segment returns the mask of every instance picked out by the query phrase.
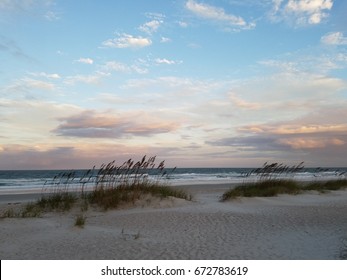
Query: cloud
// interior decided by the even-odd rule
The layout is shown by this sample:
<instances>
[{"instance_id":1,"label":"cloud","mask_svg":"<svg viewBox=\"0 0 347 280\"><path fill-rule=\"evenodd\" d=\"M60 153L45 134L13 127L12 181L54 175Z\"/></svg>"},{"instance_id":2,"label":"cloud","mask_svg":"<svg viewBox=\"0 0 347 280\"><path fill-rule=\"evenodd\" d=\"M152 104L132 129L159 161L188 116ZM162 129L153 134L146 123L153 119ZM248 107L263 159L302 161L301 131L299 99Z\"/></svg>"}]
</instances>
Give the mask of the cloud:
<instances>
[{"instance_id":1,"label":"cloud","mask_svg":"<svg viewBox=\"0 0 347 280\"><path fill-rule=\"evenodd\" d=\"M174 76L162 76L151 79L129 79L121 88L133 91L141 89L143 91L150 92L152 96L157 96L159 93L163 98L169 96L173 98L175 102L180 102L176 98L186 97L184 98L189 104L188 98L192 96L200 95L200 98L207 97L210 92L214 90L219 89L223 86L217 81L204 80L185 78ZM161 93L166 92L164 96Z\"/></svg>"},{"instance_id":2,"label":"cloud","mask_svg":"<svg viewBox=\"0 0 347 280\"><path fill-rule=\"evenodd\" d=\"M340 69L344 69L347 65L347 56L342 52L309 53L303 52L304 53L286 54L285 60L275 60L273 59L260 61L259 64L268 68L268 70L274 71L276 77L280 75L287 79L291 76L303 82L301 84L307 84L307 81L312 81L329 83L337 85L342 88L346 87L346 83L344 80L336 78L330 74L331 70ZM301 77L305 77L305 79L299 78Z\"/></svg>"},{"instance_id":3,"label":"cloud","mask_svg":"<svg viewBox=\"0 0 347 280\"><path fill-rule=\"evenodd\" d=\"M283 124L277 125L270 125L248 126L244 127L238 130L242 132L262 133L282 135L300 135L317 134L321 134L333 132L339 133L340 132L347 132L347 125L343 124L329 124L331 125L323 124Z\"/></svg>"},{"instance_id":4,"label":"cloud","mask_svg":"<svg viewBox=\"0 0 347 280\"><path fill-rule=\"evenodd\" d=\"M106 40L101 44L105 47L114 48L141 48L149 46L153 43L152 42L149 38L144 38L140 36L136 37L135 36L124 33L120 34L118 38L110 39Z\"/></svg>"},{"instance_id":5,"label":"cloud","mask_svg":"<svg viewBox=\"0 0 347 280\"><path fill-rule=\"evenodd\" d=\"M187 28L188 27L188 23L187 22L179 21L178 20L178 25L183 28Z\"/></svg>"},{"instance_id":6,"label":"cloud","mask_svg":"<svg viewBox=\"0 0 347 280\"><path fill-rule=\"evenodd\" d=\"M261 104L252 102L248 102L243 99L239 97L234 93L230 93L229 96L230 99L236 107L243 109L247 109L254 110L260 109L262 107Z\"/></svg>"},{"instance_id":7,"label":"cloud","mask_svg":"<svg viewBox=\"0 0 347 280\"><path fill-rule=\"evenodd\" d=\"M24 82L26 83L27 87L35 89L49 90L53 90L55 88L54 84L38 80L32 79L25 79Z\"/></svg>"},{"instance_id":8,"label":"cloud","mask_svg":"<svg viewBox=\"0 0 347 280\"><path fill-rule=\"evenodd\" d=\"M344 36L342 32L331 32L321 37L321 41L323 44L330 45L347 45L347 37Z\"/></svg>"},{"instance_id":9,"label":"cloud","mask_svg":"<svg viewBox=\"0 0 347 280\"><path fill-rule=\"evenodd\" d=\"M76 75L67 77L64 81L65 84L72 85L82 82L82 83L96 85L100 83L102 79L103 78L110 75L109 73L101 72L102 71L98 71L94 73L96 74L88 75Z\"/></svg>"},{"instance_id":10,"label":"cloud","mask_svg":"<svg viewBox=\"0 0 347 280\"><path fill-rule=\"evenodd\" d=\"M113 71L127 73L131 72L131 67L130 67L127 65L120 62L114 61L107 61L102 67L103 70L108 71Z\"/></svg>"},{"instance_id":11,"label":"cloud","mask_svg":"<svg viewBox=\"0 0 347 280\"><path fill-rule=\"evenodd\" d=\"M219 99L215 99L220 105L212 99L206 100L206 109L190 110L190 112L205 112L205 120L213 119L215 128L222 129L206 136L206 143L217 149L234 151L236 156L249 156L255 158L259 154L266 160L274 159L282 161L288 158L297 160L301 159L316 165L323 161L324 164L334 163L343 164L343 157L347 157L347 125L343 120L347 119L347 114L345 97L347 86L345 79L336 77L331 75L315 73L318 64L312 63L308 68L306 63L301 64L301 56L292 60L280 61L268 61L263 63L275 71L266 74L266 68L262 67L263 75L253 79L234 81ZM311 63L311 56L302 57ZM344 60L344 56L340 56L339 60ZM208 121L206 125L212 123Z\"/></svg>"},{"instance_id":12,"label":"cloud","mask_svg":"<svg viewBox=\"0 0 347 280\"><path fill-rule=\"evenodd\" d=\"M180 64L183 62L181 61L176 61L163 58L164 59L160 58L156 58L155 61L156 64L162 64L171 65Z\"/></svg>"},{"instance_id":13,"label":"cloud","mask_svg":"<svg viewBox=\"0 0 347 280\"><path fill-rule=\"evenodd\" d=\"M92 65L94 62L94 60L90 58L81 58L76 61L80 63Z\"/></svg>"},{"instance_id":14,"label":"cloud","mask_svg":"<svg viewBox=\"0 0 347 280\"><path fill-rule=\"evenodd\" d=\"M346 141L337 138L329 139L311 138L295 137L297 138L285 139L279 139L277 143L282 144L296 150L301 149L307 149L324 148L331 145L340 146L345 145Z\"/></svg>"},{"instance_id":15,"label":"cloud","mask_svg":"<svg viewBox=\"0 0 347 280\"><path fill-rule=\"evenodd\" d=\"M226 13L224 9L217 7L201 3L199 3L193 0L188 0L186 3L185 7L190 11L196 15L202 18L215 21L220 22L229 26L233 26L241 28L252 28L256 26L253 24L249 24L241 17Z\"/></svg>"},{"instance_id":16,"label":"cloud","mask_svg":"<svg viewBox=\"0 0 347 280\"><path fill-rule=\"evenodd\" d=\"M286 20L288 22L293 23L298 26L313 25L321 23L323 20L329 16L329 12L333 6L333 0L290 0L286 1L282 0L273 0L273 7L270 16L273 20L278 21Z\"/></svg>"},{"instance_id":17,"label":"cloud","mask_svg":"<svg viewBox=\"0 0 347 280\"><path fill-rule=\"evenodd\" d=\"M143 66L144 62L140 60L135 63L131 65L129 65L116 61L109 61L104 64L101 68L103 71L110 72L114 72L112 71L126 73L130 74L131 73L144 74L148 73L148 69Z\"/></svg>"},{"instance_id":18,"label":"cloud","mask_svg":"<svg viewBox=\"0 0 347 280\"><path fill-rule=\"evenodd\" d=\"M56 13L52 11L48 11L44 16L46 19L50 21L59 20L60 18L57 13Z\"/></svg>"},{"instance_id":19,"label":"cloud","mask_svg":"<svg viewBox=\"0 0 347 280\"><path fill-rule=\"evenodd\" d=\"M38 73L32 72L34 73L28 73L31 75L37 77L43 77L48 79L52 79L56 80L61 78L59 74L54 73L50 74L44 72L40 72Z\"/></svg>"},{"instance_id":20,"label":"cloud","mask_svg":"<svg viewBox=\"0 0 347 280\"><path fill-rule=\"evenodd\" d=\"M163 22L164 21L155 19L145 23L139 27L139 30L146 33L150 35L158 31L158 30L160 26Z\"/></svg>"},{"instance_id":21,"label":"cloud","mask_svg":"<svg viewBox=\"0 0 347 280\"><path fill-rule=\"evenodd\" d=\"M71 114L75 114L81 110L79 107L68 104L44 101L37 98L23 99L23 98L15 100L0 98L0 128L1 134L4 138L4 142L0 140L0 144L11 145L9 144L26 145L30 145L35 146L43 142L50 146L60 145L61 141L56 141L57 137L52 137L52 133L48 132L59 124L56 119ZM2 160L2 155L0 155L0 163Z\"/></svg>"},{"instance_id":22,"label":"cloud","mask_svg":"<svg viewBox=\"0 0 347 280\"><path fill-rule=\"evenodd\" d=\"M68 136L86 138L122 138L130 136L139 136L148 137L157 134L172 132L178 128L178 124L157 119L147 114L142 112L131 114L125 114L121 115L110 112L104 113L100 113L93 110L88 110L69 117L58 119L62 122L53 132L60 136Z\"/></svg>"},{"instance_id":23,"label":"cloud","mask_svg":"<svg viewBox=\"0 0 347 280\"><path fill-rule=\"evenodd\" d=\"M278 134L271 135L264 134L256 135L242 136L227 138L215 141L207 141L207 144L218 146L226 146L242 148L249 151L257 151L270 154L269 152L289 153L299 151L308 151L314 149L322 149L334 146L342 149L347 146L347 135L333 137L328 134L324 136L318 136L314 135L310 136L285 136ZM345 151L344 154L347 154Z\"/></svg>"},{"instance_id":24,"label":"cloud","mask_svg":"<svg viewBox=\"0 0 347 280\"><path fill-rule=\"evenodd\" d=\"M311 162L317 165L323 160L323 165L328 165L333 162L342 164L343 160L347 155L347 126L343 120L347 115L344 104L340 105L335 105L319 107L305 115L289 121L270 122L262 124L252 124L239 127L236 131L236 136L207 141L206 143L213 146L222 147L229 147L234 149L240 153L260 153L269 158L276 158L282 160L290 158L294 158Z\"/></svg>"},{"instance_id":25,"label":"cloud","mask_svg":"<svg viewBox=\"0 0 347 280\"><path fill-rule=\"evenodd\" d=\"M51 91L55 89L55 85L52 83L36 79L28 78L27 77L20 79L16 80L13 84L7 87L5 91L12 92L12 93L27 92L33 90L38 90Z\"/></svg>"},{"instance_id":26,"label":"cloud","mask_svg":"<svg viewBox=\"0 0 347 280\"><path fill-rule=\"evenodd\" d=\"M161 37L161 38L160 42L163 43L168 43L172 41L170 38L165 37Z\"/></svg>"}]
</instances>

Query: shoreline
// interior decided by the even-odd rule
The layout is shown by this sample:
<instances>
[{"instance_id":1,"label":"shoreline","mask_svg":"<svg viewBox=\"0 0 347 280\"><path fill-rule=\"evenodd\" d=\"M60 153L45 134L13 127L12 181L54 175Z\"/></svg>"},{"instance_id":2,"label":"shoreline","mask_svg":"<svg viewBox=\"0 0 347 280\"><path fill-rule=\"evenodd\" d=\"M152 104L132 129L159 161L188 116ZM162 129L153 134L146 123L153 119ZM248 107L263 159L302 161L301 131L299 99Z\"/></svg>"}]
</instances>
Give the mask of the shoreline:
<instances>
[{"instance_id":1,"label":"shoreline","mask_svg":"<svg viewBox=\"0 0 347 280\"><path fill-rule=\"evenodd\" d=\"M21 190L7 191L2 192L0 189L0 203L13 202L26 202L34 200L39 198L43 195L47 195L55 193L54 191L50 192L45 192L31 191L29 190L25 191ZM186 190L187 192L198 193L205 190L209 190L213 192L222 190L225 191L240 184L238 183L206 183L202 184L193 184L171 185L167 185L172 188ZM71 190L73 192L79 193L79 191ZM87 192L91 190L86 190Z\"/></svg>"},{"instance_id":2,"label":"shoreline","mask_svg":"<svg viewBox=\"0 0 347 280\"><path fill-rule=\"evenodd\" d=\"M185 190L193 195L193 201L171 198L163 200L150 198L128 207L105 212L91 207L84 213L86 220L84 228L74 227L75 217L81 213L81 209L75 208L67 212L49 212L38 218L8 218L0 219L0 255L1 259L145 259L270 259L347 259L347 220L345 216L347 209L347 191L334 191L326 194L308 193L297 195L281 195L277 197L259 198L241 198L234 201L218 202L222 193L231 188L231 184L174 186ZM0 195L0 207L20 207L21 204L7 204L11 203L24 203L41 194Z\"/></svg>"}]
</instances>

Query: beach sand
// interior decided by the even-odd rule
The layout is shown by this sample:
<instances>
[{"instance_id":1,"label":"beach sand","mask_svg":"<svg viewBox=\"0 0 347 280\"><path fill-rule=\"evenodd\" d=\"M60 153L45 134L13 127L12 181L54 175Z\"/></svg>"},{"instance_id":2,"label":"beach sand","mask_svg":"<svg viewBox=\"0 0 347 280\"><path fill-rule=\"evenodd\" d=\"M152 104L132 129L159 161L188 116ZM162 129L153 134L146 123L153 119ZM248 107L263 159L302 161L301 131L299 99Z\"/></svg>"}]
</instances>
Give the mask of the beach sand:
<instances>
[{"instance_id":1,"label":"beach sand","mask_svg":"<svg viewBox=\"0 0 347 280\"><path fill-rule=\"evenodd\" d=\"M74 226L76 217L81 210L77 209L64 213L49 212L38 218L0 218L0 259L147 259L251 259L255 260L262 259L295 259L299 260L306 259L347 259L347 191L337 191L324 194L311 193L294 196L286 195L269 198L244 198L227 202L219 202L222 193L230 188L230 184L225 185L203 185L179 186L193 195L193 202L174 198L165 200L147 198L126 209L119 209L106 212L90 208L83 214L87 217L84 229ZM0 206L2 210L11 207L19 207L38 195L19 194L0 195Z\"/></svg>"}]
</instances>

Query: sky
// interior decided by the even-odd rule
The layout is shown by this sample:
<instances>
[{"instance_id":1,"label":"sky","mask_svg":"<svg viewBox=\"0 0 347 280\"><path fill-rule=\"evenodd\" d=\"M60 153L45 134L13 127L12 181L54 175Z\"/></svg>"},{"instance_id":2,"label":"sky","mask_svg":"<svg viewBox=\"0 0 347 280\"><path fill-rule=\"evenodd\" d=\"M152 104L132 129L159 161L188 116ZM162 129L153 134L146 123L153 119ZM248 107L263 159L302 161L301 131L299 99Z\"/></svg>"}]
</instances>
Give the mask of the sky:
<instances>
[{"instance_id":1,"label":"sky","mask_svg":"<svg viewBox=\"0 0 347 280\"><path fill-rule=\"evenodd\" d=\"M187 167L259 167L265 162L279 162L287 164L305 162L305 166L347 167L347 1L341 0L150 0L102 0L0 0L0 169L64 169L87 168L114 160L120 163L130 158L139 159L144 155L156 156L168 166Z\"/></svg>"}]
</instances>

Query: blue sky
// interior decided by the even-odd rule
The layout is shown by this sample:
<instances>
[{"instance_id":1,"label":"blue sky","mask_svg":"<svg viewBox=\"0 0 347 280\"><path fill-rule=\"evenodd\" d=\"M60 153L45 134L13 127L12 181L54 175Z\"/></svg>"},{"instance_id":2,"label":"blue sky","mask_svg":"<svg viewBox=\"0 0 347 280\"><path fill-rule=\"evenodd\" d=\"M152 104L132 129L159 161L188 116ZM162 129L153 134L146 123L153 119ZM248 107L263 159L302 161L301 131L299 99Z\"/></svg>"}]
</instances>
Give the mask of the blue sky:
<instances>
[{"instance_id":1,"label":"blue sky","mask_svg":"<svg viewBox=\"0 0 347 280\"><path fill-rule=\"evenodd\" d=\"M116 159L119 163L129 158L140 158L143 154L156 155L170 166L187 167L253 167L261 165L266 161L275 161L289 164L304 161L306 166L347 166L347 2L340 0L224 0L116 1L0 0L0 169L25 169L86 168Z\"/></svg>"}]
</instances>

